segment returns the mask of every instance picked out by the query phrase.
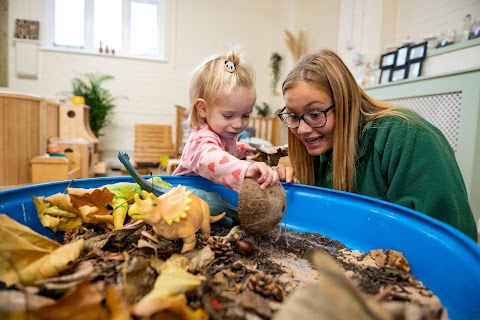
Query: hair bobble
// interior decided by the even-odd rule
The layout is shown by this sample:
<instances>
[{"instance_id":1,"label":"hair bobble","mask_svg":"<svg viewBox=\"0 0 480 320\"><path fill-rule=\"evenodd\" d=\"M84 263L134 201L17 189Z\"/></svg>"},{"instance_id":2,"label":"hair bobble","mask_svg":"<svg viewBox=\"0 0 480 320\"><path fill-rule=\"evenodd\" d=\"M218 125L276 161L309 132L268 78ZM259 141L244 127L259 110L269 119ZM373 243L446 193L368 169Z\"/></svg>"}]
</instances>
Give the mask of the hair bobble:
<instances>
[{"instance_id":1,"label":"hair bobble","mask_svg":"<svg viewBox=\"0 0 480 320\"><path fill-rule=\"evenodd\" d=\"M223 63L225 63L225 67L226 71L232 73L234 72L236 68L236 64L233 62L231 61L227 61L227 60Z\"/></svg>"}]
</instances>

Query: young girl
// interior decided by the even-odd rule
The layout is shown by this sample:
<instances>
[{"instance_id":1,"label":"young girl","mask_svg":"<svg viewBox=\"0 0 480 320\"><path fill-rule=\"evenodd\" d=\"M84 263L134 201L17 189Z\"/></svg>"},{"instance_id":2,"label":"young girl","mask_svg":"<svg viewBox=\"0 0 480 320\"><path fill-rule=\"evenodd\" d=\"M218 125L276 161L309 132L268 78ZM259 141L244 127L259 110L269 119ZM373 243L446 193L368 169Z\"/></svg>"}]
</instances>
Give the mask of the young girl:
<instances>
[{"instance_id":1,"label":"young girl","mask_svg":"<svg viewBox=\"0 0 480 320\"><path fill-rule=\"evenodd\" d=\"M192 130L184 148L179 165L172 175L199 175L212 181L220 183L239 193L243 181L247 177L256 178L262 189L279 182L278 174L263 162L251 163L245 160L241 160L254 151L253 147L237 141L237 135L247 127L256 101L256 92L254 86L254 72L252 68L241 61L238 53L232 51L225 55L219 55L211 57L197 67L192 80L189 94L190 102L187 121Z\"/></svg>"}]
</instances>

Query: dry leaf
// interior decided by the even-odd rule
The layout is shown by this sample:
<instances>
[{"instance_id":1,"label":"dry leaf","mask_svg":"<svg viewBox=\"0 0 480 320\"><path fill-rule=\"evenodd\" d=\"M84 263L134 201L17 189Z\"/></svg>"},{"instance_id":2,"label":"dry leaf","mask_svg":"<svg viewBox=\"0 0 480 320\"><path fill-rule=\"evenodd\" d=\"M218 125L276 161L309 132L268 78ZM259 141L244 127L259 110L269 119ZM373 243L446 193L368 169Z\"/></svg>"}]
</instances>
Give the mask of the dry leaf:
<instances>
[{"instance_id":1,"label":"dry leaf","mask_svg":"<svg viewBox=\"0 0 480 320\"><path fill-rule=\"evenodd\" d=\"M76 212L70 211L66 211L55 205L49 202L43 197L36 197L32 196L39 219L41 223L44 227L48 227L54 231L65 231L74 229L82 225L83 222L81 217L77 216ZM71 207L74 211L78 212L78 210Z\"/></svg>"},{"instance_id":2,"label":"dry leaf","mask_svg":"<svg viewBox=\"0 0 480 320\"><path fill-rule=\"evenodd\" d=\"M385 250L388 255L388 265L397 269L409 272L410 271L410 267L408 262L406 258L404 257L403 253L394 250L388 249L390 250Z\"/></svg>"},{"instance_id":3,"label":"dry leaf","mask_svg":"<svg viewBox=\"0 0 480 320\"><path fill-rule=\"evenodd\" d=\"M10 286L18 281L18 274L29 265L34 262L49 254L61 246L60 244L35 232L29 228L21 224L4 214L0 214L0 281L5 282L6 286Z\"/></svg>"},{"instance_id":4,"label":"dry leaf","mask_svg":"<svg viewBox=\"0 0 480 320\"><path fill-rule=\"evenodd\" d=\"M138 303L134 305L133 313L138 316L148 317L158 311L158 306L162 305L167 299L177 295L182 294L194 289L200 285L200 283L206 279L204 276L198 275L194 275L188 272L183 267L168 259L161 267L161 273L156 279L153 290L141 299Z\"/></svg>"},{"instance_id":5,"label":"dry leaf","mask_svg":"<svg viewBox=\"0 0 480 320\"><path fill-rule=\"evenodd\" d=\"M202 270L215 259L215 254L208 245L201 249L201 250L196 252L196 254L190 261L189 271L194 273L198 272Z\"/></svg>"},{"instance_id":6,"label":"dry leaf","mask_svg":"<svg viewBox=\"0 0 480 320\"><path fill-rule=\"evenodd\" d=\"M384 267L386 264L387 256L383 250L381 249L377 249L375 250L371 250L370 253L371 256L374 260L377 266L382 267Z\"/></svg>"},{"instance_id":7,"label":"dry leaf","mask_svg":"<svg viewBox=\"0 0 480 320\"><path fill-rule=\"evenodd\" d=\"M72 205L79 210L85 222L94 223L99 223L112 222L114 217L101 217L103 216L107 216L111 214L112 210L108 208L115 195L105 187L98 189L67 188Z\"/></svg>"},{"instance_id":8,"label":"dry leaf","mask_svg":"<svg viewBox=\"0 0 480 320\"><path fill-rule=\"evenodd\" d=\"M109 320L131 320L131 307L129 303L123 298L122 294L122 290L121 286L111 286L107 288L106 303L111 313Z\"/></svg>"},{"instance_id":9,"label":"dry leaf","mask_svg":"<svg viewBox=\"0 0 480 320\"><path fill-rule=\"evenodd\" d=\"M109 319L107 311L102 304L104 297L104 286L103 282L98 282L94 284L84 283L77 286L58 299L55 304L46 306L42 308L32 311L31 315L28 319L48 320L52 319L59 320L78 320L93 319L98 320Z\"/></svg>"},{"instance_id":10,"label":"dry leaf","mask_svg":"<svg viewBox=\"0 0 480 320\"><path fill-rule=\"evenodd\" d=\"M39 295L32 294L25 292L14 290L0 290L0 319L5 319L2 316L1 312L11 313L15 313L26 312L25 308L28 304L29 309L37 309L41 307L55 303L54 299Z\"/></svg>"},{"instance_id":11,"label":"dry leaf","mask_svg":"<svg viewBox=\"0 0 480 320\"><path fill-rule=\"evenodd\" d=\"M85 241L82 239L66 244L58 248L51 253L31 263L26 267L20 270L21 282L25 284L32 284L37 280L58 276L60 272L68 269L74 265L83 250Z\"/></svg>"}]
</instances>

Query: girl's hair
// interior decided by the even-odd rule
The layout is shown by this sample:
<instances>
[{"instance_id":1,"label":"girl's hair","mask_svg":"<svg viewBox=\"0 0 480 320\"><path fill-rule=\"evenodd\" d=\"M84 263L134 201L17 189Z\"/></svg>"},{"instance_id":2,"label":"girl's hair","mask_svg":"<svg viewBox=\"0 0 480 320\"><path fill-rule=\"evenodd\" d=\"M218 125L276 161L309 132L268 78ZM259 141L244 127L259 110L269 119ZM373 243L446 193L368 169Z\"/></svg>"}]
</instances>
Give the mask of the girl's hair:
<instances>
[{"instance_id":1,"label":"girl's hair","mask_svg":"<svg viewBox=\"0 0 480 320\"><path fill-rule=\"evenodd\" d=\"M389 115L395 115L405 118L404 114L397 111L404 108L382 101L376 100L367 95L363 89L357 84L356 80L348 68L338 55L330 50L326 49L304 56L287 76L282 86L283 95L290 88L294 87L298 82L303 81L313 86L331 96L335 104L335 124L333 138L332 162L333 184L334 189L352 192L356 179L355 161L357 154L357 145L363 126L372 120ZM288 136L288 152L297 177L303 184L315 185L314 160L300 140L289 129Z\"/></svg>"},{"instance_id":2,"label":"girl's hair","mask_svg":"<svg viewBox=\"0 0 480 320\"><path fill-rule=\"evenodd\" d=\"M202 97L209 105L214 104L224 95L228 94L238 87L254 87L255 83L255 74L253 68L248 64L242 61L239 52L231 51L224 55L215 55L208 58L195 69L191 83L189 93L190 106L187 112L188 117L187 121L190 127L194 128L206 124L205 119L200 116L195 105L197 99ZM228 71L226 66L227 62L235 64L233 72Z\"/></svg>"}]
</instances>

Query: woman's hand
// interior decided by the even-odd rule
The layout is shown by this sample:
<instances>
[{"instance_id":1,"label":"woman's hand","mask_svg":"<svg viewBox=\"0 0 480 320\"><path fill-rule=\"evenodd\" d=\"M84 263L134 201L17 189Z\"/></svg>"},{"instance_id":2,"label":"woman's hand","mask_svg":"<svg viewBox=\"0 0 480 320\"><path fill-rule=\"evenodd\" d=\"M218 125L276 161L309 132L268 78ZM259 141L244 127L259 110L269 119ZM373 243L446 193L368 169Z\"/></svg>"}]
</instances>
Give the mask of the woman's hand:
<instances>
[{"instance_id":1,"label":"woman's hand","mask_svg":"<svg viewBox=\"0 0 480 320\"><path fill-rule=\"evenodd\" d=\"M288 183L300 183L300 181L295 177L295 173L293 167L287 167L282 164L278 164L276 167L272 167L272 169L276 171L278 174L280 181L284 181Z\"/></svg>"},{"instance_id":2,"label":"woman's hand","mask_svg":"<svg viewBox=\"0 0 480 320\"><path fill-rule=\"evenodd\" d=\"M250 178L254 178L258 177L257 182L261 185L261 189L266 189L269 185L273 185L280 181L277 172L273 170L270 166L263 162L253 162L248 168L246 172L245 177Z\"/></svg>"}]
</instances>

